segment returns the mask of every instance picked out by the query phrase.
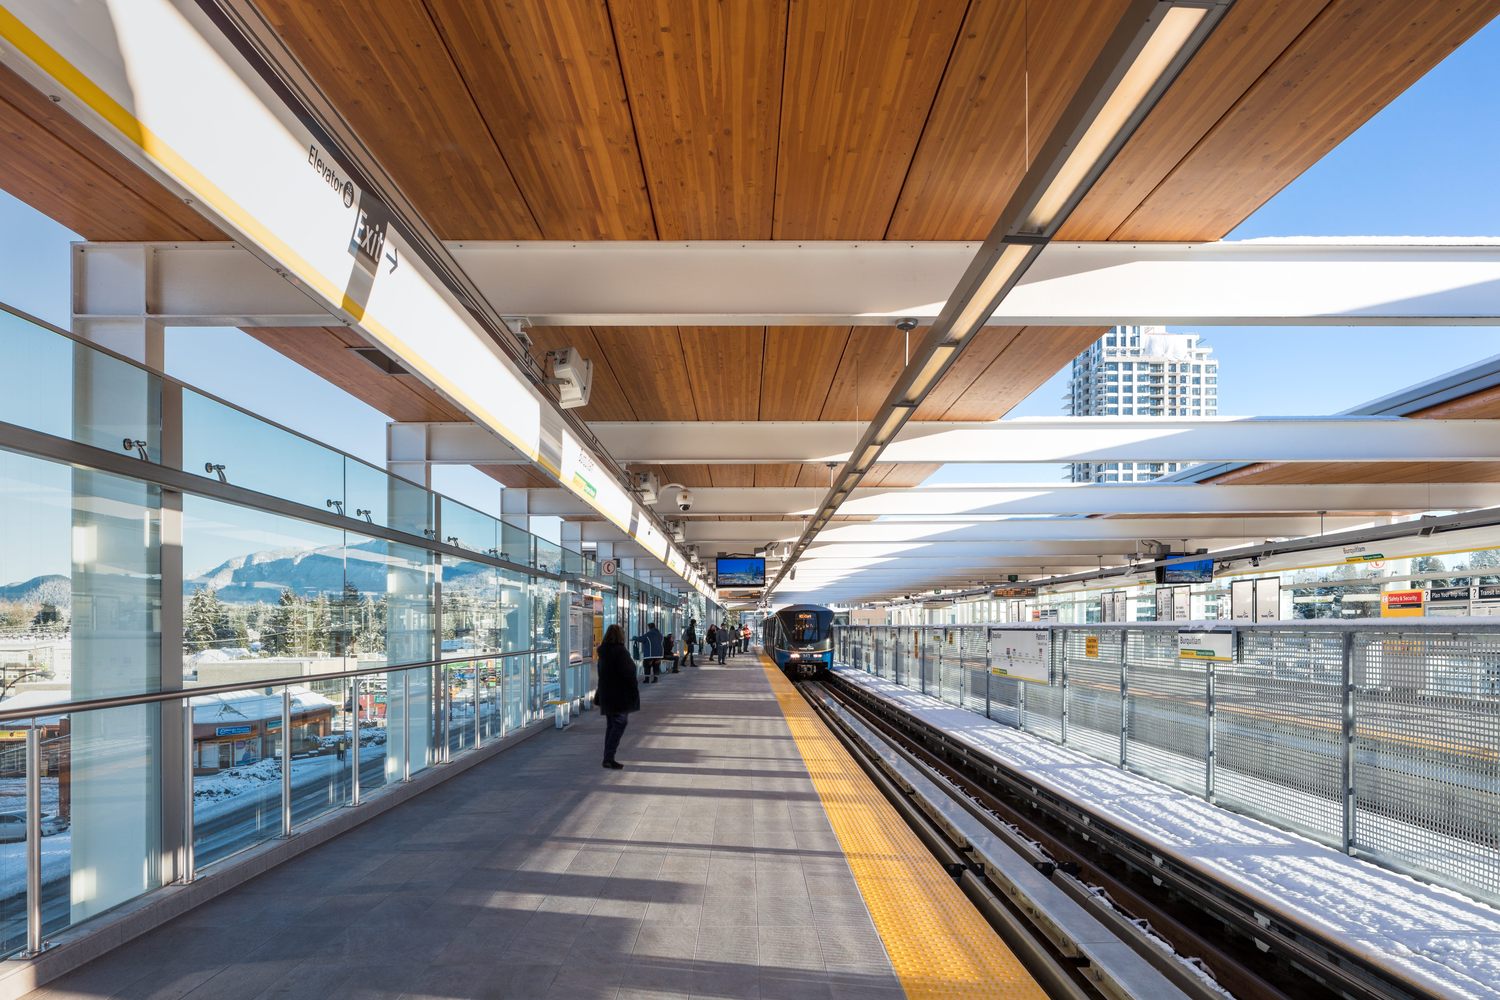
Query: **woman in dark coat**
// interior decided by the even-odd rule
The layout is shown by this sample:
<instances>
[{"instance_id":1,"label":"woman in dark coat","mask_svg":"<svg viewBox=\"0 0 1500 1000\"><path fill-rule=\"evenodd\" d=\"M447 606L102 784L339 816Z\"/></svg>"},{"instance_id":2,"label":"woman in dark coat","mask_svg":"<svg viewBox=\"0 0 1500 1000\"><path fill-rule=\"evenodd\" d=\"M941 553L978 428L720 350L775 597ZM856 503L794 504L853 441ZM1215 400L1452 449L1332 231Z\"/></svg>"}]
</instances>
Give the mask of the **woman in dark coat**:
<instances>
[{"instance_id":1,"label":"woman in dark coat","mask_svg":"<svg viewBox=\"0 0 1500 1000\"><path fill-rule=\"evenodd\" d=\"M617 623L608 627L597 651L598 684L594 699L606 719L606 729L603 768L620 769L624 766L614 758L628 721L628 714L640 709L640 701L635 664L625 647L623 630Z\"/></svg>"}]
</instances>

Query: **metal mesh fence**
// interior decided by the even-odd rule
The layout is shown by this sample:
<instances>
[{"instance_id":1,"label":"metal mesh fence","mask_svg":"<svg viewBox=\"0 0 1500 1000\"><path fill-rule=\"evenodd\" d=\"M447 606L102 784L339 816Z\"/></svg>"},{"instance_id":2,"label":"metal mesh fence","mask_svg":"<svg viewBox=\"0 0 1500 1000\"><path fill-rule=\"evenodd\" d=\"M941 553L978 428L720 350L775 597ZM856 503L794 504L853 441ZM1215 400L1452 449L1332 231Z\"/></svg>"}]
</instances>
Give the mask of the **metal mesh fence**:
<instances>
[{"instance_id":1,"label":"metal mesh fence","mask_svg":"<svg viewBox=\"0 0 1500 1000\"><path fill-rule=\"evenodd\" d=\"M961 629L959 635L961 706L982 713L986 712L986 704L988 677L988 653L987 630L981 626L968 626Z\"/></svg>"},{"instance_id":2,"label":"metal mesh fence","mask_svg":"<svg viewBox=\"0 0 1500 1000\"><path fill-rule=\"evenodd\" d=\"M1207 693L1210 666L1202 662L1179 659L1175 634L1163 630L1137 630L1125 632L1126 698L1126 766L1194 794L1206 793L1208 728Z\"/></svg>"},{"instance_id":3,"label":"metal mesh fence","mask_svg":"<svg viewBox=\"0 0 1500 1000\"><path fill-rule=\"evenodd\" d=\"M1121 763L1121 738L1123 711L1120 682L1122 651L1125 634L1122 630L1068 629L1062 644L1068 703L1067 743L1101 759Z\"/></svg>"},{"instance_id":4,"label":"metal mesh fence","mask_svg":"<svg viewBox=\"0 0 1500 1000\"><path fill-rule=\"evenodd\" d=\"M989 716L995 720L1119 764L1154 778L1313 838L1493 901L1500 901L1500 628L1250 626L1237 629L1232 662L1204 663L1180 657L1175 627L1151 626L1052 627L1050 683L993 675L992 640L1007 629L990 626L937 628L889 626L846 630L838 646L844 662Z\"/></svg>"},{"instance_id":5,"label":"metal mesh fence","mask_svg":"<svg viewBox=\"0 0 1500 1000\"><path fill-rule=\"evenodd\" d=\"M1297 631L1293 630L1241 632L1236 663L1218 665L1215 684L1216 799L1221 804L1342 847L1343 727L1342 678L1343 634L1335 630Z\"/></svg>"},{"instance_id":6,"label":"metal mesh fence","mask_svg":"<svg viewBox=\"0 0 1500 1000\"><path fill-rule=\"evenodd\" d=\"M1354 805L1350 845L1356 850L1445 881L1477 886L1490 896L1500 896L1500 703L1484 676L1500 657L1500 635L1375 633L1355 635L1351 655L1354 730L1352 754Z\"/></svg>"}]
</instances>

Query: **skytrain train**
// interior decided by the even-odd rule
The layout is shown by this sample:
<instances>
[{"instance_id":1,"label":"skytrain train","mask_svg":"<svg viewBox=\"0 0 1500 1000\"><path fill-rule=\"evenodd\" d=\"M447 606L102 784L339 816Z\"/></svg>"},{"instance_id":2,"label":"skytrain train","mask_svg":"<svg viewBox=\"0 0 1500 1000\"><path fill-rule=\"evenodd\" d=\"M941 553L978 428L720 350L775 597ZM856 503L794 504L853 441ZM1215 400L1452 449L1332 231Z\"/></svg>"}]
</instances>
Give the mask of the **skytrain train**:
<instances>
[{"instance_id":1,"label":"skytrain train","mask_svg":"<svg viewBox=\"0 0 1500 1000\"><path fill-rule=\"evenodd\" d=\"M791 605L768 615L763 626L763 647L778 667L794 680L816 676L819 671L829 669L833 663L832 631L834 612L827 607L812 605Z\"/></svg>"}]
</instances>

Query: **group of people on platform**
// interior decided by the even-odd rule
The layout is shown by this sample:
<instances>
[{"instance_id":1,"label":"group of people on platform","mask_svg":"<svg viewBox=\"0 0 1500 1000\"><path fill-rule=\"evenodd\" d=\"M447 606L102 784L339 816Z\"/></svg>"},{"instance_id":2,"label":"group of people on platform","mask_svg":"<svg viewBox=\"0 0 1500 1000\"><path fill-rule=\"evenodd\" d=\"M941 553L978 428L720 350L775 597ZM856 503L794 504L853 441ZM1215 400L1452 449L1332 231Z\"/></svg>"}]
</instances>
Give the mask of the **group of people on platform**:
<instances>
[{"instance_id":1,"label":"group of people on platform","mask_svg":"<svg viewBox=\"0 0 1500 1000\"><path fill-rule=\"evenodd\" d=\"M664 666L678 674L682 666L697 667L696 655L704 655L724 666L728 656L749 652L751 647L751 630L747 623L736 628L725 622L709 624L700 641L696 619L691 619L679 636L661 632L655 622L649 623L645 632L630 639L640 651L645 684L658 683ZM625 766L615 759L630 714L640 709L640 697L635 660L626 648L624 629L613 623L606 630L597 652L598 685L595 694L595 701L606 720L603 766L608 769L621 769Z\"/></svg>"}]
</instances>

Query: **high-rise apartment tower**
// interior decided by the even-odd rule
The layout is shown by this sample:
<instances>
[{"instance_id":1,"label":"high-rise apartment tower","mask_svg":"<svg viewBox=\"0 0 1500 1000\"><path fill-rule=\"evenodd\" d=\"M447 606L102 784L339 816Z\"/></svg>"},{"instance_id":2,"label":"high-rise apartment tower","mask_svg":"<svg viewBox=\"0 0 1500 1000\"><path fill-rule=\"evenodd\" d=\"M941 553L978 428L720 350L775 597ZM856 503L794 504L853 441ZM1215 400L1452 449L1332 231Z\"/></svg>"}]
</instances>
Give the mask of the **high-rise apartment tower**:
<instances>
[{"instance_id":1,"label":"high-rise apartment tower","mask_svg":"<svg viewBox=\"0 0 1500 1000\"><path fill-rule=\"evenodd\" d=\"M1123 326L1114 328L1072 361L1067 410L1072 416L1160 416L1197 417L1217 415L1218 362L1196 333L1168 333L1163 327ZM1153 480L1182 469L1187 463L1169 462L1097 462L1071 464L1069 478L1075 482L1140 482Z\"/></svg>"}]
</instances>

